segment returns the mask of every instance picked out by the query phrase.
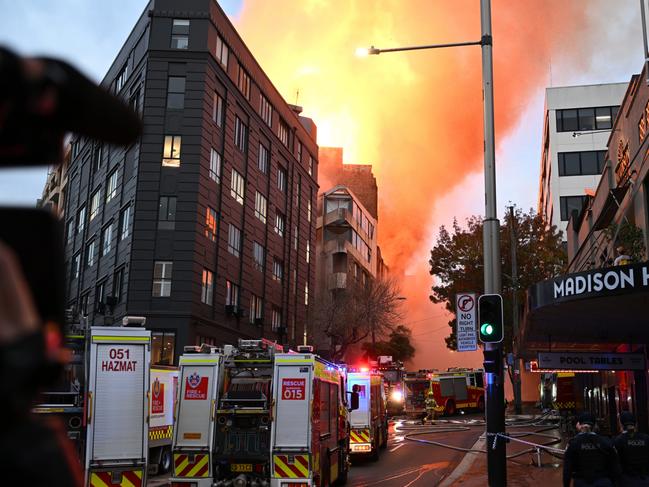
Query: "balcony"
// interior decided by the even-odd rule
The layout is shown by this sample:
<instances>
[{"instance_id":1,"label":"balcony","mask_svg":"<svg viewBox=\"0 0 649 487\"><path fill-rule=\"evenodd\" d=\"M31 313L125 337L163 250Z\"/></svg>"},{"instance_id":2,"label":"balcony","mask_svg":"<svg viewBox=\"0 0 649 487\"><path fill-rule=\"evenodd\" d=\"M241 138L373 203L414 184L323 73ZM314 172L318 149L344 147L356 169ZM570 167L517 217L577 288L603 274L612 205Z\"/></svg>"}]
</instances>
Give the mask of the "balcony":
<instances>
[{"instance_id":1,"label":"balcony","mask_svg":"<svg viewBox=\"0 0 649 487\"><path fill-rule=\"evenodd\" d=\"M339 208L325 214L324 219L324 226L332 225L341 226L343 225L348 226L356 226L356 223L353 217L351 212L347 209L343 208Z\"/></svg>"}]
</instances>

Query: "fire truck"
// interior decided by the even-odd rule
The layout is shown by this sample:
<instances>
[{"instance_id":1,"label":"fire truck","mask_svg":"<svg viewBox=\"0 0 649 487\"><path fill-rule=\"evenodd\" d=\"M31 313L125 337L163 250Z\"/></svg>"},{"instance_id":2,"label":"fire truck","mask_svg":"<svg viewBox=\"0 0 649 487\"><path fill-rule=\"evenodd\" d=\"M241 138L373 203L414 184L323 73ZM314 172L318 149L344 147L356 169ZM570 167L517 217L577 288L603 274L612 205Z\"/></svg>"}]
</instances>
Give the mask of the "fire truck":
<instances>
[{"instance_id":1,"label":"fire truck","mask_svg":"<svg viewBox=\"0 0 649 487\"><path fill-rule=\"evenodd\" d=\"M206 345L199 347L185 347L184 353L179 360L179 377L180 383L175 413L175 427L173 431L173 475L171 479L171 487L212 487L214 472L213 459L215 452L215 439L216 424L215 409L219 398L223 376L223 357L222 350Z\"/></svg>"},{"instance_id":2,"label":"fire truck","mask_svg":"<svg viewBox=\"0 0 649 487\"><path fill-rule=\"evenodd\" d=\"M430 389L430 371L425 370L421 370L417 372L406 372L403 379L404 411L408 417L417 418L423 417L426 413L425 406L425 402L427 394Z\"/></svg>"},{"instance_id":3,"label":"fire truck","mask_svg":"<svg viewBox=\"0 0 649 487\"><path fill-rule=\"evenodd\" d=\"M403 414L404 410L404 402L403 379L405 375L405 369L402 362L398 361L393 361L392 356L379 356L377 359L377 370L383 374L384 378L384 384L386 389L387 405L388 415L395 416Z\"/></svg>"},{"instance_id":4,"label":"fire truck","mask_svg":"<svg viewBox=\"0 0 649 487\"><path fill-rule=\"evenodd\" d=\"M150 394L149 429L149 464L156 473L165 473L170 470L172 463L172 456L171 451L175 404L177 395L178 377L178 369L174 367L160 366L150 366L150 384L151 390Z\"/></svg>"},{"instance_id":5,"label":"fire truck","mask_svg":"<svg viewBox=\"0 0 649 487\"><path fill-rule=\"evenodd\" d=\"M270 487L284 487L329 486L336 482L345 484L349 468L349 444L350 432L346 377L344 368L328 362L313 354L311 347L298 347L298 353L276 354L274 363L273 384L273 420L271 429L272 470ZM358 394L352 394L351 399L352 409L358 401Z\"/></svg>"},{"instance_id":6,"label":"fire truck","mask_svg":"<svg viewBox=\"0 0 649 487\"><path fill-rule=\"evenodd\" d=\"M236 348L229 346L224 347L223 381L220 394L217 401L215 442L213 459L215 486L239 485L266 486L270 484L270 452L272 409L272 383L275 353L282 351L281 347L266 340L244 340L240 339Z\"/></svg>"},{"instance_id":7,"label":"fire truck","mask_svg":"<svg viewBox=\"0 0 649 487\"><path fill-rule=\"evenodd\" d=\"M430 381L430 386L433 392L434 397L439 407L443 409L444 414L449 416L456 414L457 410L476 409L482 413L485 408L483 369L475 369L451 368L444 372L432 372L428 374Z\"/></svg>"},{"instance_id":8,"label":"fire truck","mask_svg":"<svg viewBox=\"0 0 649 487\"><path fill-rule=\"evenodd\" d=\"M383 376L379 371L362 368L357 371L352 369L348 374L348 385L354 393L358 393L359 407L351 412L350 417L351 430L350 435L350 454L355 455L369 455L372 460L378 460L380 448L386 448L388 439L388 422L385 391Z\"/></svg>"}]
</instances>

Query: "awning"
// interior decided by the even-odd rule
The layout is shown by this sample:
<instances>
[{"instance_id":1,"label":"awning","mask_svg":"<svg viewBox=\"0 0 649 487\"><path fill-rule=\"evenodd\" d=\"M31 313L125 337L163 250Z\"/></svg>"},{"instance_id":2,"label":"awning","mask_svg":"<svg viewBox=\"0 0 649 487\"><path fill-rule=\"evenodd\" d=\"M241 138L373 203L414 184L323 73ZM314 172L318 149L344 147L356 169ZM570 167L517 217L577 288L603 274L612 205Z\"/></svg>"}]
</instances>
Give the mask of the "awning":
<instances>
[{"instance_id":1,"label":"awning","mask_svg":"<svg viewBox=\"0 0 649 487\"><path fill-rule=\"evenodd\" d=\"M569 349L607 350L618 344L634 344L649 343L649 262L594 270L565 275L535 284L528 289L528 298L521 333L520 350L532 354L540 350L546 351L550 348Z\"/></svg>"},{"instance_id":2,"label":"awning","mask_svg":"<svg viewBox=\"0 0 649 487\"><path fill-rule=\"evenodd\" d=\"M629 188L628 184L619 187L613 188L609 193L601 211L596 220L593 227L594 230L602 230L608 227L613 219L625 195Z\"/></svg>"}]
</instances>

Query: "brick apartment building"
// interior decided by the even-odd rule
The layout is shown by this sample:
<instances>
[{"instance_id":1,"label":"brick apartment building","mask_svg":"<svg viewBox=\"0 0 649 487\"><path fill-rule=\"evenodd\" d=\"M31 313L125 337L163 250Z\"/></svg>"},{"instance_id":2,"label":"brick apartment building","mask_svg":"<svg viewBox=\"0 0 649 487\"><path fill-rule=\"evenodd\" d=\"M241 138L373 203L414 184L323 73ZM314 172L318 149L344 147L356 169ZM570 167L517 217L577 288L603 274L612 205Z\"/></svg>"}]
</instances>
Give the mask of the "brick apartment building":
<instances>
[{"instance_id":1,"label":"brick apartment building","mask_svg":"<svg viewBox=\"0 0 649 487\"><path fill-rule=\"evenodd\" d=\"M69 272L67 288L68 306L94 324L117 323L126 315L147 317L147 328L154 331L154 362L171 363L187 343L236 343L237 338L267 337L291 344L304 341L308 304L315 280L314 260L310 254L315 245L315 204L318 190L316 128L312 120L299 116L300 108L287 104L263 71L215 0L150 0L102 82L104 86L127 101L142 114L145 130L139 142L127 148L110 147L79 138L73 140L66 201L66 256Z\"/></svg>"}]
</instances>

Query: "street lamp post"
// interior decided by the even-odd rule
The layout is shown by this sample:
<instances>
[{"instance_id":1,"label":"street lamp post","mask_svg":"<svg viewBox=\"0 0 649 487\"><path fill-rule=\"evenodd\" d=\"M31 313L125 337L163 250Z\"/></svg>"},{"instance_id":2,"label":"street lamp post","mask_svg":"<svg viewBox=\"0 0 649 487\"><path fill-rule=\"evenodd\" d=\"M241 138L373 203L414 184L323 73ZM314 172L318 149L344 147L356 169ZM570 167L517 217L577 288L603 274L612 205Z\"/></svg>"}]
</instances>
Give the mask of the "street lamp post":
<instances>
[{"instance_id":1,"label":"street lamp post","mask_svg":"<svg viewBox=\"0 0 649 487\"><path fill-rule=\"evenodd\" d=\"M484 117L484 166L485 188L485 216L483 224L484 294L499 294L501 290L501 275L499 231L500 224L497 215L495 157L493 86L492 35L491 24L491 0L480 0L481 22L481 37L479 41L404 47L384 49L373 47L357 51L357 55L377 55L382 53L480 45L482 53L482 74ZM487 372L486 389L487 397L486 402L488 481L490 486L506 486L506 454L505 441L496 435L505 433L503 364L501 343L485 344L486 351L495 351L497 356L496 372Z\"/></svg>"}]
</instances>

